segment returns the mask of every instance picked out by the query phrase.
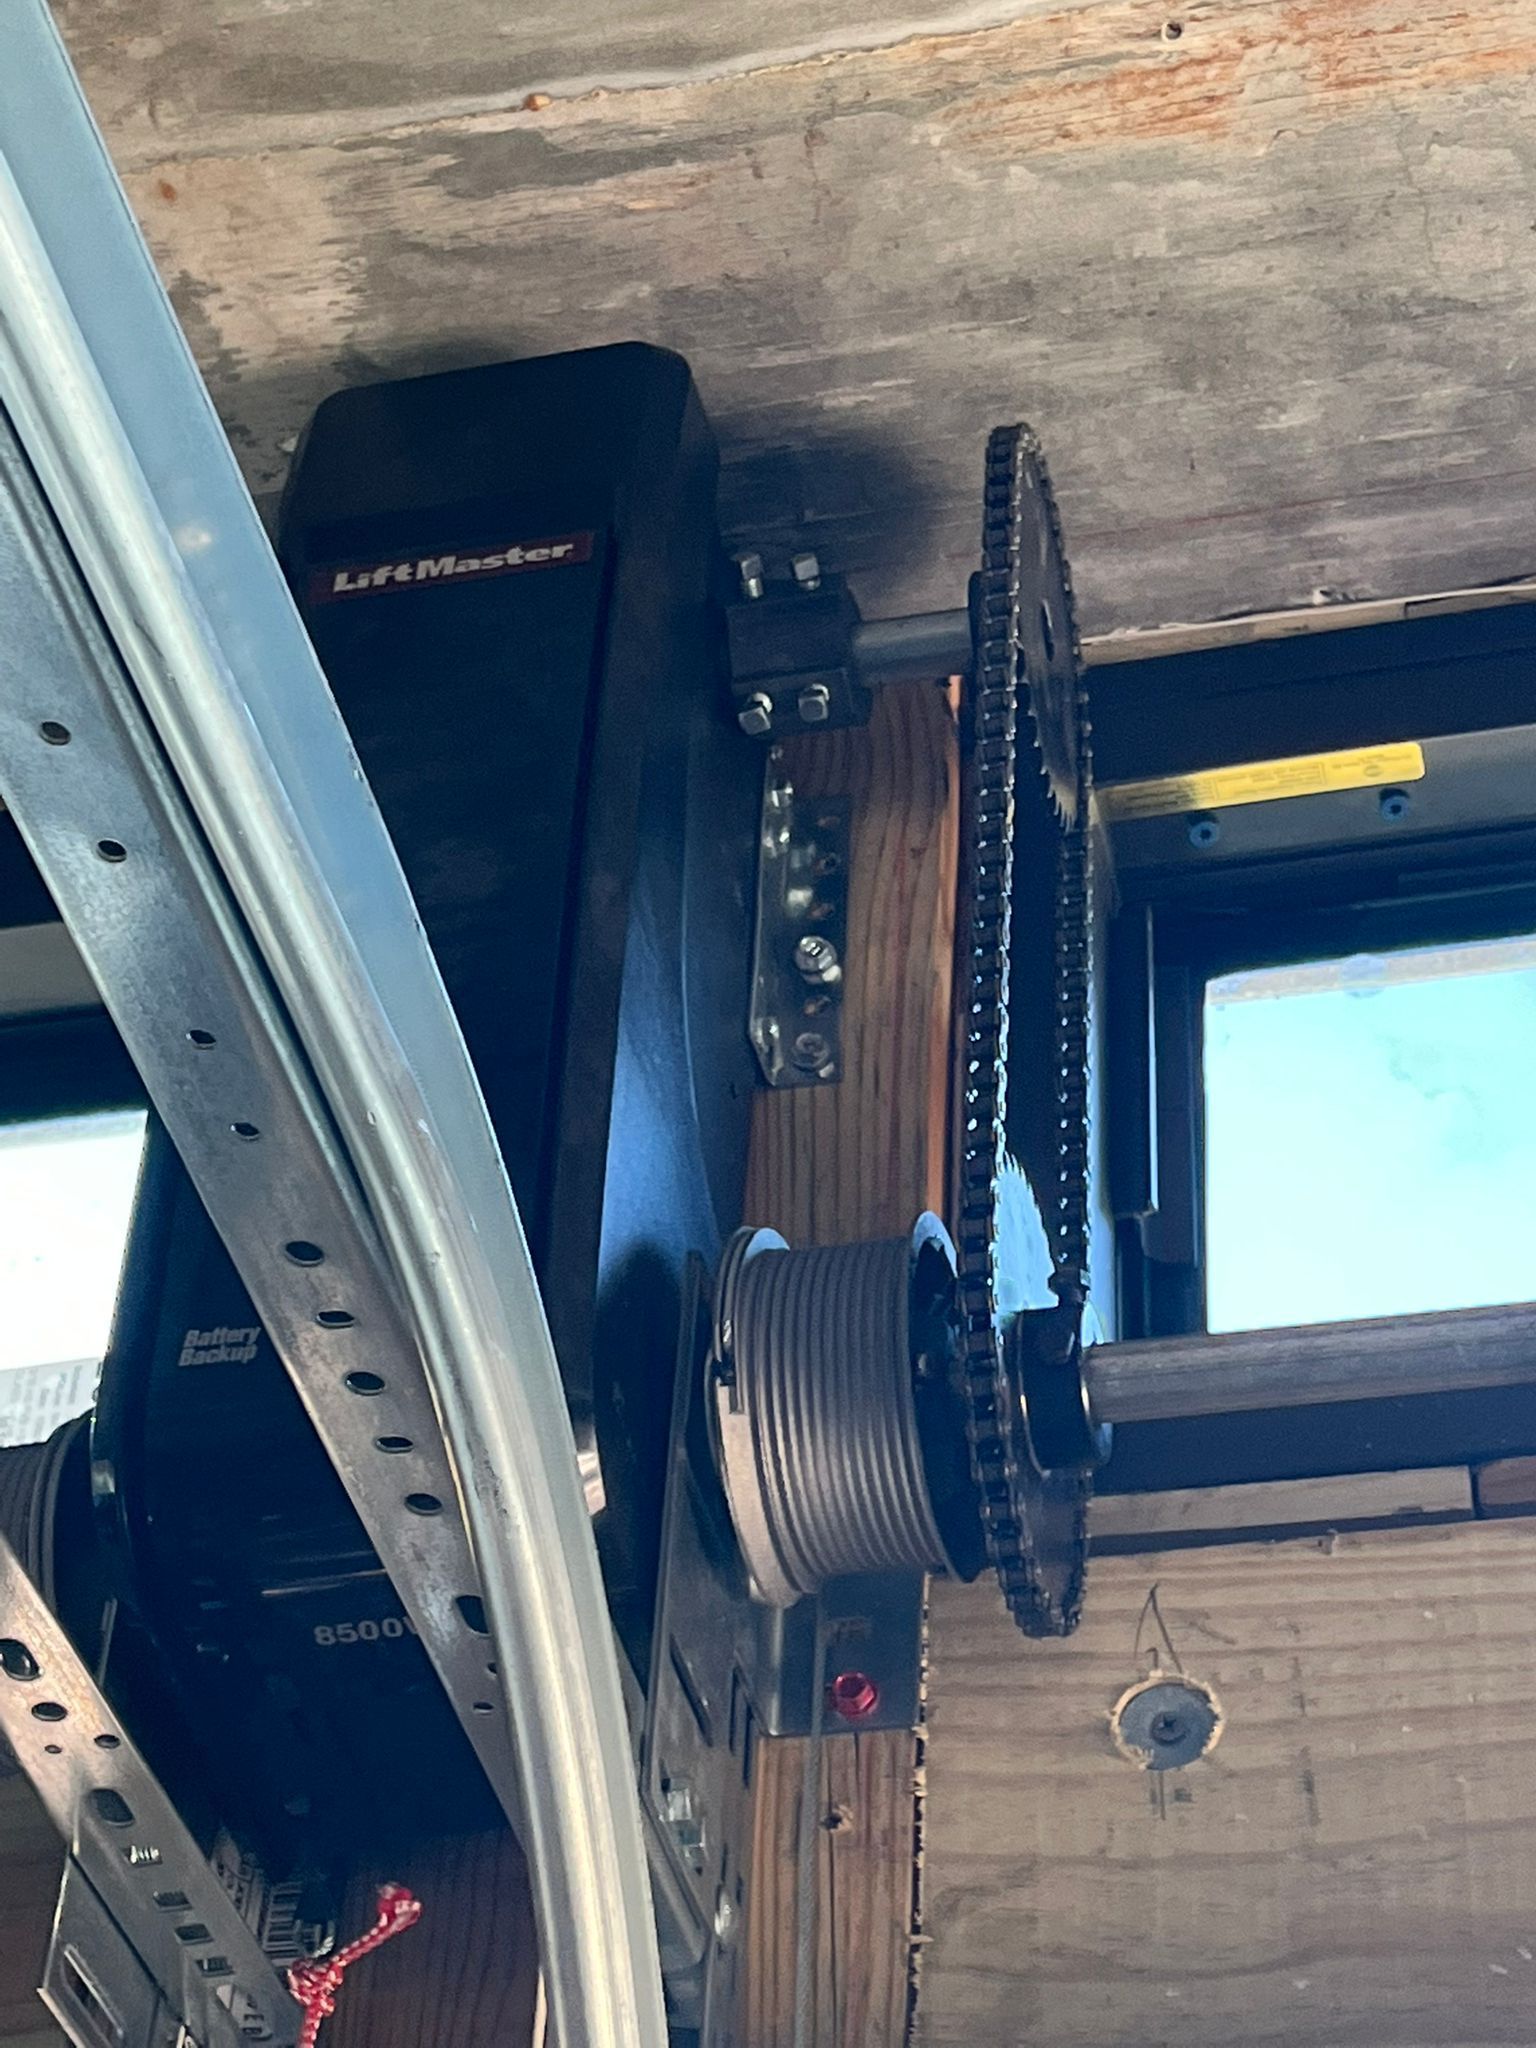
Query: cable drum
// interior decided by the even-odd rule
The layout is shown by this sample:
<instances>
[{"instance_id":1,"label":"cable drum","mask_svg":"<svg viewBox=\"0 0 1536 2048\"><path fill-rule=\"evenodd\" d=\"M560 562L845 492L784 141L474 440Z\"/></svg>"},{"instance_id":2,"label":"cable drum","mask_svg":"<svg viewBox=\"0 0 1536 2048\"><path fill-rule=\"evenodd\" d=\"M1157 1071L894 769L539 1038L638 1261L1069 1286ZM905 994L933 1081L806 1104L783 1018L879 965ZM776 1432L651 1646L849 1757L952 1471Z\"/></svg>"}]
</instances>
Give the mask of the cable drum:
<instances>
[{"instance_id":1,"label":"cable drum","mask_svg":"<svg viewBox=\"0 0 1536 2048\"><path fill-rule=\"evenodd\" d=\"M949 1358L935 1355L934 1318L923 1314L924 1301L950 1298L954 1257L942 1224L926 1214L907 1238L848 1246L793 1250L774 1231L741 1231L727 1248L717 1285L715 1349L717 1444L721 1472L741 1548L758 1595L771 1606L788 1607L837 1575L895 1569L942 1570L950 1566L931 1495L915 1387L923 1376L948 1373Z\"/></svg>"},{"instance_id":2,"label":"cable drum","mask_svg":"<svg viewBox=\"0 0 1536 2048\"><path fill-rule=\"evenodd\" d=\"M34 1569L33 1509L37 1491L37 1478L46 1453L44 1444L0 1448L0 1531L31 1576Z\"/></svg>"},{"instance_id":3,"label":"cable drum","mask_svg":"<svg viewBox=\"0 0 1536 2048\"><path fill-rule=\"evenodd\" d=\"M0 1530L49 1606L55 1606L54 1571L54 1525L59 1485L66 1457L85 1424L78 1418L61 1424L45 1443L0 1448Z\"/></svg>"}]
</instances>

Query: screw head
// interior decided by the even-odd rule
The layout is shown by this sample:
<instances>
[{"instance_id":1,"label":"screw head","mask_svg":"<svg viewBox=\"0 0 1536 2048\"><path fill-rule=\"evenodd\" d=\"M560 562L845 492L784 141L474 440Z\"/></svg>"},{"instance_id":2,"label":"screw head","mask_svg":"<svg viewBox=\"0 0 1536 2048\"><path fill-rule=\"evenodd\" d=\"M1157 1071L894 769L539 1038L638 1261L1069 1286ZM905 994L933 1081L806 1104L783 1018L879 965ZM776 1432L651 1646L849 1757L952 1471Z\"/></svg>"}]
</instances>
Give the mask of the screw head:
<instances>
[{"instance_id":1,"label":"screw head","mask_svg":"<svg viewBox=\"0 0 1536 2048\"><path fill-rule=\"evenodd\" d=\"M825 684L817 683L809 685L800 692L797 701L797 708L801 721L808 724L825 722L829 716L830 706L830 690Z\"/></svg>"},{"instance_id":2,"label":"screw head","mask_svg":"<svg viewBox=\"0 0 1536 2048\"><path fill-rule=\"evenodd\" d=\"M790 566L795 582L803 589L810 591L818 589L823 578L818 558L814 552L807 551L793 555Z\"/></svg>"},{"instance_id":3,"label":"screw head","mask_svg":"<svg viewBox=\"0 0 1536 2048\"><path fill-rule=\"evenodd\" d=\"M1221 836L1221 826L1218 819L1208 814L1201 814L1190 819L1187 829L1188 838L1191 845L1202 850L1215 845Z\"/></svg>"},{"instance_id":4,"label":"screw head","mask_svg":"<svg viewBox=\"0 0 1536 2048\"><path fill-rule=\"evenodd\" d=\"M841 969L836 947L830 940L815 934L807 934L799 939L794 950L794 964L801 977L811 984L830 984L840 979Z\"/></svg>"},{"instance_id":5,"label":"screw head","mask_svg":"<svg viewBox=\"0 0 1536 2048\"><path fill-rule=\"evenodd\" d=\"M734 1930L736 1919L736 1911L733 1903L723 1888L717 1894L713 1922L716 1939L723 1945L728 1942Z\"/></svg>"},{"instance_id":6,"label":"screw head","mask_svg":"<svg viewBox=\"0 0 1536 2048\"><path fill-rule=\"evenodd\" d=\"M810 1071L820 1070L830 1058L830 1045L825 1036L819 1032L807 1031L798 1034L793 1041L791 1052L792 1061L797 1067Z\"/></svg>"},{"instance_id":7,"label":"screw head","mask_svg":"<svg viewBox=\"0 0 1536 2048\"><path fill-rule=\"evenodd\" d=\"M737 555L736 560L742 595L749 600L759 600L764 594L764 567L761 555L755 551Z\"/></svg>"},{"instance_id":8,"label":"screw head","mask_svg":"<svg viewBox=\"0 0 1536 2048\"><path fill-rule=\"evenodd\" d=\"M759 737L769 732L772 728L774 707L772 700L766 693L759 691L747 698L737 711L737 722L741 730L750 736Z\"/></svg>"}]
</instances>

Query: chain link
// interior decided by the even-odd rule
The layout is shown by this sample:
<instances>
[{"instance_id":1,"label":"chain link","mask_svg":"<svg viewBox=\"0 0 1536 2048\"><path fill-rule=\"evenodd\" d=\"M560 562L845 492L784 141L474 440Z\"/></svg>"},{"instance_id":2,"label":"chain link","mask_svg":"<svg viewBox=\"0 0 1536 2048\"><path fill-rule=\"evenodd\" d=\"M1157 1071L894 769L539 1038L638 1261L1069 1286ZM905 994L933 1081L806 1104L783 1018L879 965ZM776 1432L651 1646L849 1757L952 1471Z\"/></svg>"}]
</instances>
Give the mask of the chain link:
<instances>
[{"instance_id":1,"label":"chain link","mask_svg":"<svg viewBox=\"0 0 1536 2048\"><path fill-rule=\"evenodd\" d=\"M1064 1305L1085 1303L1088 1283L1090 1148L1088 1077L1091 987L1091 731L1070 589L1049 480L1038 442L1027 427L996 429L987 449L981 571L973 596L975 659L968 706L965 842L966 860L962 1109L957 1239L970 1450L988 1551L1014 1620L1030 1635L1064 1635L1077 1625L1085 1572L1087 1480L1075 1471L1040 1472L1030 1454L1021 1393L1003 1354L997 1303L998 1188L1007 1164L1008 1011L1016 804L1021 800L1050 804L1056 821L1053 963L1055 1040L1050 1065L1056 1101L1057 1161L1048 1230L1055 1288ZM1069 611L1070 649L1047 649L1041 675L1028 675L1021 610L1027 549L1049 550ZM1020 705L1031 719L1034 751L1041 756L1042 719L1071 734L1072 787L1052 792L1041 759L1020 788ZM1053 670L1068 698L1047 701Z\"/></svg>"}]
</instances>

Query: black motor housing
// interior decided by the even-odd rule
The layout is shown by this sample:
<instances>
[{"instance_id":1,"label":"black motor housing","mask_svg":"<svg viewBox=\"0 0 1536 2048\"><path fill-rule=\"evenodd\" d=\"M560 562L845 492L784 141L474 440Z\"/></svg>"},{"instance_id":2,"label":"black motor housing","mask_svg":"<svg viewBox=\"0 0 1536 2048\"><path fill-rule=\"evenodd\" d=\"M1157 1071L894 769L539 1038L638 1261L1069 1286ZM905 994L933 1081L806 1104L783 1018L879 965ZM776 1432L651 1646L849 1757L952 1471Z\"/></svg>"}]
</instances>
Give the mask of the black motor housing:
<instances>
[{"instance_id":1,"label":"black motor housing","mask_svg":"<svg viewBox=\"0 0 1536 2048\"><path fill-rule=\"evenodd\" d=\"M565 1382L616 1624L643 1683L649 1647L683 1272L690 1254L712 1263L740 1212L753 1073L745 1029L762 756L729 718L716 638L724 569L715 519L716 452L685 363L652 347L629 345L347 390L322 405L302 443L282 511L278 550L411 886L469 1047L526 1225ZM154 1139L92 1449L130 1613L154 1650L168 1717L214 1736L200 1775L229 1787L246 1828L349 1846L466 1823L484 1788L396 1598L174 1154ZM433 1762L394 1804L379 1799L404 1752Z\"/></svg>"}]
</instances>

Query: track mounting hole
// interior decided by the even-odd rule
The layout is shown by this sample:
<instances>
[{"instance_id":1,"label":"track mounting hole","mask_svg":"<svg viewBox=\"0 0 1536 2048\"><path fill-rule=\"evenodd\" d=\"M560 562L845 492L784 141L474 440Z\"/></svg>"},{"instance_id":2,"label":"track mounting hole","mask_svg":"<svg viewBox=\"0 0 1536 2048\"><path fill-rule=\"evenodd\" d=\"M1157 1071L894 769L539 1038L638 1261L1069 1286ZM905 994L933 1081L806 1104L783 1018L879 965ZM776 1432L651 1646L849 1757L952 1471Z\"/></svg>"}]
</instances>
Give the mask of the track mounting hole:
<instances>
[{"instance_id":1,"label":"track mounting hole","mask_svg":"<svg viewBox=\"0 0 1536 2048\"><path fill-rule=\"evenodd\" d=\"M72 737L70 729L60 721L50 719L41 722L38 729L43 740L50 745L61 746L69 744Z\"/></svg>"},{"instance_id":2,"label":"track mounting hole","mask_svg":"<svg viewBox=\"0 0 1536 2048\"><path fill-rule=\"evenodd\" d=\"M66 1719L68 1710L61 1702L50 1700L37 1702L31 1709L33 1717L47 1723L58 1723Z\"/></svg>"},{"instance_id":3,"label":"track mounting hole","mask_svg":"<svg viewBox=\"0 0 1536 2048\"><path fill-rule=\"evenodd\" d=\"M186 1032L187 1041L196 1049L201 1050L211 1049L217 1042L214 1034L204 1029L194 1028Z\"/></svg>"},{"instance_id":4,"label":"track mounting hole","mask_svg":"<svg viewBox=\"0 0 1536 2048\"><path fill-rule=\"evenodd\" d=\"M232 1123L230 1127L232 1135L244 1142L251 1142L260 1138L260 1128L253 1123L244 1120Z\"/></svg>"},{"instance_id":5,"label":"track mounting hole","mask_svg":"<svg viewBox=\"0 0 1536 2048\"><path fill-rule=\"evenodd\" d=\"M349 1373L345 1376L344 1383L349 1390L356 1394L368 1396L378 1395L384 1391L386 1383L382 1376L370 1371L358 1370Z\"/></svg>"},{"instance_id":6,"label":"track mounting hole","mask_svg":"<svg viewBox=\"0 0 1536 2048\"><path fill-rule=\"evenodd\" d=\"M127 849L122 843L110 838L103 838L96 842L95 849L97 856L105 862L114 864L124 862L127 857Z\"/></svg>"},{"instance_id":7,"label":"track mounting hole","mask_svg":"<svg viewBox=\"0 0 1536 2048\"><path fill-rule=\"evenodd\" d=\"M456 1596L455 1605L466 1626L474 1633L481 1636L489 1636L489 1631L482 1598L476 1595Z\"/></svg>"},{"instance_id":8,"label":"track mounting hole","mask_svg":"<svg viewBox=\"0 0 1536 2048\"><path fill-rule=\"evenodd\" d=\"M90 1802L98 1816L110 1826L128 1828L134 1825L135 1817L132 1809L120 1793L111 1788L97 1788L90 1793Z\"/></svg>"},{"instance_id":9,"label":"track mounting hole","mask_svg":"<svg viewBox=\"0 0 1536 2048\"><path fill-rule=\"evenodd\" d=\"M414 1441L407 1436L399 1435L386 1435L375 1438L375 1447L383 1453L390 1455L400 1455L407 1454L414 1449Z\"/></svg>"},{"instance_id":10,"label":"track mounting hole","mask_svg":"<svg viewBox=\"0 0 1536 2048\"><path fill-rule=\"evenodd\" d=\"M95 1746L104 1751L114 1751L121 1747L121 1741L117 1735L110 1733L103 1733L97 1735L94 1739Z\"/></svg>"},{"instance_id":11,"label":"track mounting hole","mask_svg":"<svg viewBox=\"0 0 1536 2048\"><path fill-rule=\"evenodd\" d=\"M287 1242L283 1247L285 1256L296 1265L307 1268L319 1266L323 1261L325 1256L322 1248L309 1240L295 1239Z\"/></svg>"},{"instance_id":12,"label":"track mounting hole","mask_svg":"<svg viewBox=\"0 0 1536 2048\"><path fill-rule=\"evenodd\" d=\"M40 1673L40 1668L35 1657L26 1644L17 1639L0 1637L0 1671L13 1680L22 1681L36 1680Z\"/></svg>"},{"instance_id":13,"label":"track mounting hole","mask_svg":"<svg viewBox=\"0 0 1536 2048\"><path fill-rule=\"evenodd\" d=\"M437 1496L423 1491L405 1495L405 1505L410 1512L425 1517L434 1516L442 1512L443 1503Z\"/></svg>"},{"instance_id":14,"label":"track mounting hole","mask_svg":"<svg viewBox=\"0 0 1536 2048\"><path fill-rule=\"evenodd\" d=\"M317 1312L314 1319L317 1325L323 1329L334 1330L349 1328L355 1326L356 1318L352 1313L343 1309L325 1309Z\"/></svg>"}]
</instances>

